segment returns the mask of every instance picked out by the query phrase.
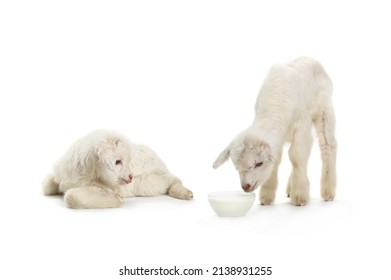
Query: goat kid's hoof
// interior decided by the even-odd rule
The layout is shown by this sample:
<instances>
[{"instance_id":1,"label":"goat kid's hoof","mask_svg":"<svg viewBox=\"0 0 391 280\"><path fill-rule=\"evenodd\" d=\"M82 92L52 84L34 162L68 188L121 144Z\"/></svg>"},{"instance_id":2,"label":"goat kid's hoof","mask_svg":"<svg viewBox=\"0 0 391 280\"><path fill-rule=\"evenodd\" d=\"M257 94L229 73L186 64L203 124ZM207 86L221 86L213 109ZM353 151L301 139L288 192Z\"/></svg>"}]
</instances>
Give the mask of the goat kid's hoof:
<instances>
[{"instance_id":1,"label":"goat kid's hoof","mask_svg":"<svg viewBox=\"0 0 391 280\"><path fill-rule=\"evenodd\" d=\"M274 199L269 197L263 197L261 196L260 200L260 204L265 206L267 205L271 205L273 203Z\"/></svg>"},{"instance_id":2,"label":"goat kid's hoof","mask_svg":"<svg viewBox=\"0 0 391 280\"><path fill-rule=\"evenodd\" d=\"M185 199L189 200L193 198L193 194L192 191L188 190L184 196L184 200Z\"/></svg>"},{"instance_id":3,"label":"goat kid's hoof","mask_svg":"<svg viewBox=\"0 0 391 280\"><path fill-rule=\"evenodd\" d=\"M297 206L305 206L307 204L308 198L299 196L291 196L291 201L292 205Z\"/></svg>"},{"instance_id":4,"label":"goat kid's hoof","mask_svg":"<svg viewBox=\"0 0 391 280\"><path fill-rule=\"evenodd\" d=\"M326 201L333 201L335 196L335 192L334 192L327 190L322 190L322 194L321 194L323 199Z\"/></svg>"},{"instance_id":5,"label":"goat kid's hoof","mask_svg":"<svg viewBox=\"0 0 391 280\"><path fill-rule=\"evenodd\" d=\"M172 197L184 200L190 200L193 198L193 194L192 191L185 189L182 190L178 192L171 192L168 194Z\"/></svg>"}]
</instances>

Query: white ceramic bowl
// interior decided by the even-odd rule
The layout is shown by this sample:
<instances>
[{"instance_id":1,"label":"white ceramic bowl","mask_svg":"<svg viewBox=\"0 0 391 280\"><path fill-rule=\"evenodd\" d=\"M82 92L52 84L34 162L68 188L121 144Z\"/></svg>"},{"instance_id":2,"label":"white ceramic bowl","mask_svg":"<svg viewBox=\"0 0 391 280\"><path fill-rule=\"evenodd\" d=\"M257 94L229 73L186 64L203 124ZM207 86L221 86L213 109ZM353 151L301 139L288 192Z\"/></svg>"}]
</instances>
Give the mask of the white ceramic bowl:
<instances>
[{"instance_id":1,"label":"white ceramic bowl","mask_svg":"<svg viewBox=\"0 0 391 280\"><path fill-rule=\"evenodd\" d=\"M241 191L226 191L222 192L216 192L208 194L208 199L209 203L212 208L219 216L226 217L233 217L244 216L251 208L254 202L255 198L255 193L248 193Z\"/></svg>"}]
</instances>

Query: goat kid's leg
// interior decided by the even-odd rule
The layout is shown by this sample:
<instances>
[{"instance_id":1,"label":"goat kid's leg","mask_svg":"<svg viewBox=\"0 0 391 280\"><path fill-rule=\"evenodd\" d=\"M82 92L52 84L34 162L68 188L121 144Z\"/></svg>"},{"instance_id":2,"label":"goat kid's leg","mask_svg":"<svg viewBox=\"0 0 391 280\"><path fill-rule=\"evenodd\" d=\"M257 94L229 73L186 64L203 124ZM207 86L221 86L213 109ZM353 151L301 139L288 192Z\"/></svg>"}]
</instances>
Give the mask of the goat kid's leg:
<instances>
[{"instance_id":1,"label":"goat kid's leg","mask_svg":"<svg viewBox=\"0 0 391 280\"><path fill-rule=\"evenodd\" d=\"M289 181L287 191L293 205L300 206L305 206L309 198L309 181L307 175L307 165L312 145L311 129L310 125L306 126L304 125L299 128L295 133L294 138L291 146L289 150L289 154L290 160L292 164L293 169Z\"/></svg>"},{"instance_id":2,"label":"goat kid's leg","mask_svg":"<svg viewBox=\"0 0 391 280\"><path fill-rule=\"evenodd\" d=\"M178 178L173 175L171 175L172 177L172 182L169 187L168 190L168 195L172 197L185 200L189 200L193 198L193 193L185 187L184 187L182 183Z\"/></svg>"},{"instance_id":3,"label":"goat kid's leg","mask_svg":"<svg viewBox=\"0 0 391 280\"><path fill-rule=\"evenodd\" d=\"M292 183L293 173L293 168L290 175L290 176L288 180L288 182L286 190L286 194L289 199L290 197Z\"/></svg>"},{"instance_id":4,"label":"goat kid's leg","mask_svg":"<svg viewBox=\"0 0 391 280\"><path fill-rule=\"evenodd\" d=\"M335 119L334 112L331 106L328 109L321 113L321 114L315 121L315 125L317 132L319 140L319 144L321 152L322 163L321 184L321 194L322 198L326 201L333 201L336 194L336 161L337 143L334 135L335 125Z\"/></svg>"},{"instance_id":5,"label":"goat kid's leg","mask_svg":"<svg viewBox=\"0 0 391 280\"><path fill-rule=\"evenodd\" d=\"M158 172L148 173L141 175L133 177L132 183L128 185L132 192L133 196L140 196L145 197L147 196L168 195L175 198L187 200L191 199L193 197L193 193L191 191L184 187L182 183L177 177L166 171Z\"/></svg>"},{"instance_id":6,"label":"goat kid's leg","mask_svg":"<svg viewBox=\"0 0 391 280\"><path fill-rule=\"evenodd\" d=\"M270 176L266 182L261 186L260 193L260 201L261 205L269 205L274 202L277 188L278 184L278 169L281 159L281 155L275 163L274 162L273 170Z\"/></svg>"},{"instance_id":7,"label":"goat kid's leg","mask_svg":"<svg viewBox=\"0 0 391 280\"><path fill-rule=\"evenodd\" d=\"M73 188L66 191L64 195L64 200L66 204L69 208L77 209L88 208L116 208L120 207L123 203L123 198L116 192L109 188L101 188L94 186L83 187Z\"/></svg>"}]
</instances>

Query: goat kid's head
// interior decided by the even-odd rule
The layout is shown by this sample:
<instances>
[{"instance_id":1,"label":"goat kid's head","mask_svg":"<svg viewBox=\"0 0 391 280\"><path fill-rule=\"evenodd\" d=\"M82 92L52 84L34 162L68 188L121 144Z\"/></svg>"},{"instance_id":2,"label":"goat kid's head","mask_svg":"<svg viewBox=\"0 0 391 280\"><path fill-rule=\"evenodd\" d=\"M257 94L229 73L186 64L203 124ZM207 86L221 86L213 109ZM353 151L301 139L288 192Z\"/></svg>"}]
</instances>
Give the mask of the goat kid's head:
<instances>
[{"instance_id":1,"label":"goat kid's head","mask_svg":"<svg viewBox=\"0 0 391 280\"><path fill-rule=\"evenodd\" d=\"M223 150L214 162L213 167L216 169L224 163L230 158L239 174L242 188L245 192L253 192L257 187L262 185L269 177L273 168L273 160L271 148L269 144L253 134L247 133L242 133L235 138L227 148Z\"/></svg>"},{"instance_id":2,"label":"goat kid's head","mask_svg":"<svg viewBox=\"0 0 391 280\"><path fill-rule=\"evenodd\" d=\"M129 184L132 180L133 176L130 169L130 146L124 141L117 137L107 137L103 142L99 144L95 151L98 157L99 165L99 175L104 182L112 186L115 186Z\"/></svg>"}]
</instances>

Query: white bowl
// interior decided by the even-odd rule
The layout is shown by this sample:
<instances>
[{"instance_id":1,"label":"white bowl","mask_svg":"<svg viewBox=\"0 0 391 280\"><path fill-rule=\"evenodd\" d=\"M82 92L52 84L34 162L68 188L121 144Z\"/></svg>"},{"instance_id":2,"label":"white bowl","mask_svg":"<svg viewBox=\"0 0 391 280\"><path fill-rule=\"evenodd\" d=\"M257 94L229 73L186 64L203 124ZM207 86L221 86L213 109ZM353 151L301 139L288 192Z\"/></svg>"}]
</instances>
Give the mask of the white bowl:
<instances>
[{"instance_id":1,"label":"white bowl","mask_svg":"<svg viewBox=\"0 0 391 280\"><path fill-rule=\"evenodd\" d=\"M216 192L208 194L208 199L209 203L212 208L219 216L226 217L233 217L244 216L251 208L254 202L255 198L255 193L248 193L241 191L226 191L222 192Z\"/></svg>"}]
</instances>

